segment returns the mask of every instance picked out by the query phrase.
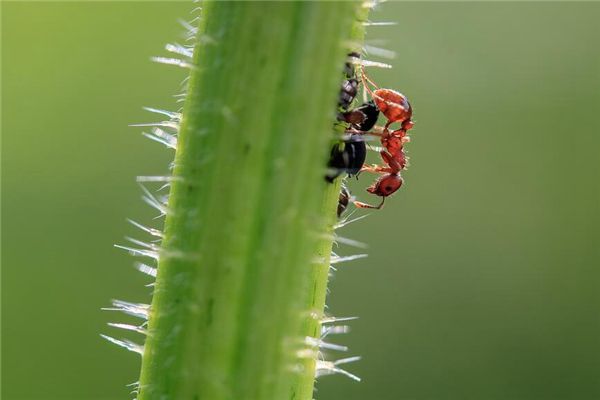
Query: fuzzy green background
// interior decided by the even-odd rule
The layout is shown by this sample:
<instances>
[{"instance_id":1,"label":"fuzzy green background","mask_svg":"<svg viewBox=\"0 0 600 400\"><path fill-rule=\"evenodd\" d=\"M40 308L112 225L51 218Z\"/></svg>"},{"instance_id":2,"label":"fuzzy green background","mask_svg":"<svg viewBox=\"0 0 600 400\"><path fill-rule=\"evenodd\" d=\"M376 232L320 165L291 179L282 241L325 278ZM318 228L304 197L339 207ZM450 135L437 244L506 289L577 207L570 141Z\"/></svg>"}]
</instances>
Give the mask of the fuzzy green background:
<instances>
[{"instance_id":1,"label":"fuzzy green background","mask_svg":"<svg viewBox=\"0 0 600 400\"><path fill-rule=\"evenodd\" d=\"M397 27L369 27L367 43L397 51L393 70L371 70L370 75L382 85L399 89L411 98L417 123L409 149L412 165L405 175L406 187L387 201L385 209L339 232L369 244L369 258L341 265L332 283L329 310L337 316L359 315L349 336L335 338L365 359L347 368L364 379L360 384L338 375L319 379L317 400L591 400L600 398L600 28L600 3L431 3L386 3L371 15L373 20L398 21ZM157 120L140 107L177 108L174 97L186 72L148 61L152 55L166 55L163 44L181 40L177 18L187 18L193 6L187 3L135 2L10 2L2 5L2 399L131 399L124 385L137 380L139 358L100 339L99 332L126 337L105 324L126 319L100 311L112 298L149 302L148 279L130 268L134 260L111 246L138 232L124 221L126 216L151 225L154 212L143 204L133 176L165 173L173 153L141 137L141 130L126 125ZM365 173L351 187L361 200L376 201L363 190L373 178ZM338 254L351 254L356 249L340 248Z\"/></svg>"}]
</instances>

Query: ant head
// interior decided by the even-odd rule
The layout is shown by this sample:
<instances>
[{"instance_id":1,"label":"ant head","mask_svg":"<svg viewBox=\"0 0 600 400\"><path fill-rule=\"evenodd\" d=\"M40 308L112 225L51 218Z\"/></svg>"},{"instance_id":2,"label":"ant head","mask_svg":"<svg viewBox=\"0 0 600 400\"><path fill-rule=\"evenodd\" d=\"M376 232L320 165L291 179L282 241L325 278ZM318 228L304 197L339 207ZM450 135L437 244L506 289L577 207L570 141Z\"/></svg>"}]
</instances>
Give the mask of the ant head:
<instances>
[{"instance_id":1,"label":"ant head","mask_svg":"<svg viewBox=\"0 0 600 400\"><path fill-rule=\"evenodd\" d=\"M403 181L399 175L393 174L388 174L381 177L371 186L366 190L370 193L374 194L378 196L385 197L389 196L396 192L402 185Z\"/></svg>"}]
</instances>

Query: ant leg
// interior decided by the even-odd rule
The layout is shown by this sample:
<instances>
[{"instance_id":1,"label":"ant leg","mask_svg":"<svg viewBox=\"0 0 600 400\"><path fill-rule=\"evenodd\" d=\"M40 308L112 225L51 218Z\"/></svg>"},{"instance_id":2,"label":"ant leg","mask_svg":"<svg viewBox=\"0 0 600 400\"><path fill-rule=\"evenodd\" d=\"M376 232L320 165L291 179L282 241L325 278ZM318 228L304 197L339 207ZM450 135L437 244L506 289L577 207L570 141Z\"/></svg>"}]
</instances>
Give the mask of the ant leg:
<instances>
[{"instance_id":1,"label":"ant leg","mask_svg":"<svg viewBox=\"0 0 600 400\"><path fill-rule=\"evenodd\" d=\"M383 149L380 153L382 160L390 167L386 169L390 170L384 172L397 173L403 169L403 168L399 161L395 159L394 158L391 154L384 150Z\"/></svg>"},{"instance_id":2,"label":"ant leg","mask_svg":"<svg viewBox=\"0 0 600 400\"><path fill-rule=\"evenodd\" d=\"M369 133L371 134L375 134L372 132L374 131L381 135L385 135L386 133L386 128L385 128L381 126L375 125L371 130Z\"/></svg>"},{"instance_id":3,"label":"ant leg","mask_svg":"<svg viewBox=\"0 0 600 400\"><path fill-rule=\"evenodd\" d=\"M376 209L378 210L382 208L384 204L385 201L385 197L382 197L382 200L380 204L376 206L375 206L365 203L357 201L352 202L354 203L354 204L357 208Z\"/></svg>"},{"instance_id":4,"label":"ant leg","mask_svg":"<svg viewBox=\"0 0 600 400\"><path fill-rule=\"evenodd\" d=\"M385 136L385 133L381 133L372 131L361 131L351 128L349 128L344 132L350 134L354 134L363 136L368 135L379 137L381 137Z\"/></svg>"},{"instance_id":5,"label":"ant leg","mask_svg":"<svg viewBox=\"0 0 600 400\"><path fill-rule=\"evenodd\" d=\"M363 165L361 168L360 172L368 172L375 173L379 172L376 170L379 168L381 168L376 165L370 165L372 166L367 165Z\"/></svg>"},{"instance_id":6,"label":"ant leg","mask_svg":"<svg viewBox=\"0 0 600 400\"><path fill-rule=\"evenodd\" d=\"M361 168L360 172L367 172L383 174L388 173L393 173L393 169L389 167L385 167L376 165L375 164L370 166L369 165L365 165Z\"/></svg>"}]
</instances>

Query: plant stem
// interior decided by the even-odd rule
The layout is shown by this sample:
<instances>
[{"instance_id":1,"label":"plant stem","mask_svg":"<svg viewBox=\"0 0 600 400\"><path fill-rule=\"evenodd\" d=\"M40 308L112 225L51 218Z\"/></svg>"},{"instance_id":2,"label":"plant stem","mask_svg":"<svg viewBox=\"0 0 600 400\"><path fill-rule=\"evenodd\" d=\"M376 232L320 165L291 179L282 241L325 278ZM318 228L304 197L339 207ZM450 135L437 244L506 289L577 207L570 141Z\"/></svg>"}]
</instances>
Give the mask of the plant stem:
<instances>
[{"instance_id":1,"label":"plant stem","mask_svg":"<svg viewBox=\"0 0 600 400\"><path fill-rule=\"evenodd\" d=\"M203 3L203 15L179 135L164 235L141 370L139 399L240 400L311 399L315 365L315 356L304 359L299 354L310 348L305 342L306 335L318 338L324 303L339 184L327 184L323 178L332 135L332 123L346 55L352 49L351 39L360 39L356 23L358 2L229 2L207 1Z\"/></svg>"}]
</instances>

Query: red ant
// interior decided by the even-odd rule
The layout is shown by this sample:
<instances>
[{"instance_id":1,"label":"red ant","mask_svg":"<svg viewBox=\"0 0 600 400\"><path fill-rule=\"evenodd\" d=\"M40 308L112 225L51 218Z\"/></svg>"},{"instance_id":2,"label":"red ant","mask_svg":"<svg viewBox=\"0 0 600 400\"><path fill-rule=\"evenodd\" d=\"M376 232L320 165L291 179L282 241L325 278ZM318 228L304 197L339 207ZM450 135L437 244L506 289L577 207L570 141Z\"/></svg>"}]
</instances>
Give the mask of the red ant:
<instances>
[{"instance_id":1,"label":"red ant","mask_svg":"<svg viewBox=\"0 0 600 400\"><path fill-rule=\"evenodd\" d=\"M363 166L361 171L383 174L366 190L370 193L382 197L381 203L376 206L361 202L354 201L355 206L362 208L381 209L384 204L385 198L393 194L402 186L403 182L399 172L406 167L407 162L403 147L410 139L406 132L414 126L412 119L412 107L404 95L392 89L381 89L367 77L364 71L364 67L361 67L363 85L369 93L378 109L383 113L387 120L382 132L359 132L379 136L384 149L380 151L381 157L386 166ZM400 129L392 131L388 129L391 124L400 122ZM367 82L374 86L375 90L370 88Z\"/></svg>"}]
</instances>

